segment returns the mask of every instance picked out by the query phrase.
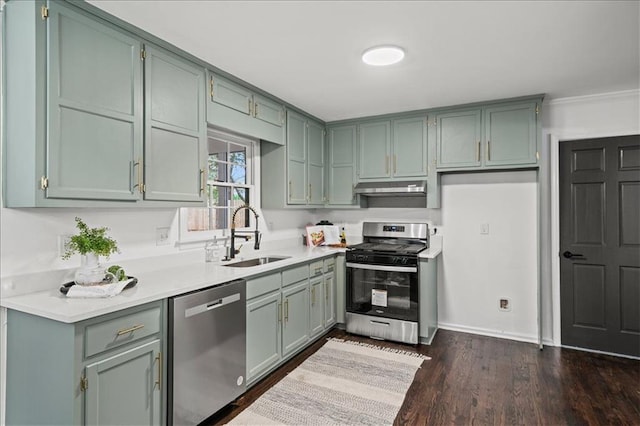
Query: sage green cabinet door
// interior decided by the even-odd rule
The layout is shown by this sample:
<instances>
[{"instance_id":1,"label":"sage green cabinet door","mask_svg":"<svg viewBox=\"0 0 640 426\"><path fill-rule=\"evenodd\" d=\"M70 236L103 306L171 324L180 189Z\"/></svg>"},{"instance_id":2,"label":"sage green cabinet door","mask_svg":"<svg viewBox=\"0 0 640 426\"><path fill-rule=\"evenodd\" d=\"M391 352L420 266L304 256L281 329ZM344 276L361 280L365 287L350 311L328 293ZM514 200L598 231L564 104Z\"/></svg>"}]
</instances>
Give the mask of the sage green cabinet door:
<instances>
[{"instance_id":1,"label":"sage green cabinet door","mask_svg":"<svg viewBox=\"0 0 640 426\"><path fill-rule=\"evenodd\" d=\"M47 23L49 46L47 77L49 122L46 155L46 175L48 179L47 198L118 200L139 200L139 192L134 190L136 172L133 165L142 156L142 68L140 58L141 42L110 26L91 19L56 2L50 2L49 17Z\"/></svg>"},{"instance_id":2,"label":"sage green cabinet door","mask_svg":"<svg viewBox=\"0 0 640 426\"><path fill-rule=\"evenodd\" d=\"M537 139L536 134L536 102L529 102L516 105L509 105L486 108L484 112L486 151L485 166L503 165L536 164Z\"/></svg>"},{"instance_id":3,"label":"sage green cabinet door","mask_svg":"<svg viewBox=\"0 0 640 426\"><path fill-rule=\"evenodd\" d=\"M437 167L442 168L454 167L458 168L471 167L477 167L481 165L481 109L467 110L438 114L436 116L436 133Z\"/></svg>"},{"instance_id":4,"label":"sage green cabinet door","mask_svg":"<svg viewBox=\"0 0 640 426\"><path fill-rule=\"evenodd\" d=\"M321 205L325 203L325 190L324 186L325 180L325 162L324 127L315 121L307 120L307 148L308 156L307 160L308 176L308 204Z\"/></svg>"},{"instance_id":5,"label":"sage green cabinet door","mask_svg":"<svg viewBox=\"0 0 640 426\"><path fill-rule=\"evenodd\" d=\"M307 149L306 144L307 136L306 117L292 111L287 111L287 156L288 162L287 166L288 182L288 204L307 204L307 173L306 169L307 159Z\"/></svg>"},{"instance_id":6,"label":"sage green cabinet door","mask_svg":"<svg viewBox=\"0 0 640 426\"><path fill-rule=\"evenodd\" d=\"M218 75L212 75L212 79L210 82L210 96L212 101L230 108L250 116L251 112L252 94L249 90Z\"/></svg>"},{"instance_id":7,"label":"sage green cabinet door","mask_svg":"<svg viewBox=\"0 0 640 426\"><path fill-rule=\"evenodd\" d=\"M282 105L272 101L269 99L259 95L255 94L253 96L253 112L255 118L278 127L282 127L284 122L284 111Z\"/></svg>"},{"instance_id":8,"label":"sage green cabinet door","mask_svg":"<svg viewBox=\"0 0 640 426\"><path fill-rule=\"evenodd\" d=\"M144 165L145 199L154 200L200 202L204 203L204 172L206 165L206 124L204 111L205 105L204 92L205 70L168 52L155 47L147 46L145 64L145 156Z\"/></svg>"},{"instance_id":9,"label":"sage green cabinet door","mask_svg":"<svg viewBox=\"0 0 640 426\"><path fill-rule=\"evenodd\" d=\"M335 267L331 267L331 270L325 273L323 279L324 295L323 293L324 301L324 328L331 328L336 322L336 274Z\"/></svg>"},{"instance_id":10,"label":"sage green cabinet door","mask_svg":"<svg viewBox=\"0 0 640 426\"><path fill-rule=\"evenodd\" d=\"M427 176L428 156L426 115L417 117L395 120L393 122L393 177L423 177Z\"/></svg>"},{"instance_id":11,"label":"sage green cabinet door","mask_svg":"<svg viewBox=\"0 0 640 426\"><path fill-rule=\"evenodd\" d=\"M356 180L356 152L357 147L356 142L356 125L347 125L343 126L333 127L328 129L328 153L329 159L328 174L328 201L330 205L352 205L357 201L353 190Z\"/></svg>"},{"instance_id":12,"label":"sage green cabinet door","mask_svg":"<svg viewBox=\"0 0 640 426\"><path fill-rule=\"evenodd\" d=\"M376 122L363 123L359 125L359 150L360 154L359 163L359 179L378 178L391 177L391 159L390 155L391 147L391 125L390 121L382 121Z\"/></svg>"},{"instance_id":13,"label":"sage green cabinet door","mask_svg":"<svg viewBox=\"0 0 640 426\"><path fill-rule=\"evenodd\" d=\"M281 308L281 295L279 289L277 293L269 295L252 300L247 303L246 317L247 323L246 337L247 357L247 382L250 383L260 377L278 363L282 356L281 349L282 345L280 327L282 315Z\"/></svg>"},{"instance_id":14,"label":"sage green cabinet door","mask_svg":"<svg viewBox=\"0 0 640 426\"><path fill-rule=\"evenodd\" d=\"M324 331L324 281L322 275L311 280L310 281L310 338L313 338Z\"/></svg>"},{"instance_id":15,"label":"sage green cabinet door","mask_svg":"<svg viewBox=\"0 0 640 426\"><path fill-rule=\"evenodd\" d=\"M161 391L162 381L159 375L162 371L160 351L161 345L159 339L148 343L97 362L86 367L86 377L88 386L85 392L85 423L93 425L161 425Z\"/></svg>"},{"instance_id":16,"label":"sage green cabinet door","mask_svg":"<svg viewBox=\"0 0 640 426\"><path fill-rule=\"evenodd\" d=\"M309 308L310 304L309 295L309 283L307 279L298 284L294 284L288 287L284 288L282 292L284 313L283 318L282 343L283 357L286 357L305 345L309 339L309 324L310 315Z\"/></svg>"}]
</instances>

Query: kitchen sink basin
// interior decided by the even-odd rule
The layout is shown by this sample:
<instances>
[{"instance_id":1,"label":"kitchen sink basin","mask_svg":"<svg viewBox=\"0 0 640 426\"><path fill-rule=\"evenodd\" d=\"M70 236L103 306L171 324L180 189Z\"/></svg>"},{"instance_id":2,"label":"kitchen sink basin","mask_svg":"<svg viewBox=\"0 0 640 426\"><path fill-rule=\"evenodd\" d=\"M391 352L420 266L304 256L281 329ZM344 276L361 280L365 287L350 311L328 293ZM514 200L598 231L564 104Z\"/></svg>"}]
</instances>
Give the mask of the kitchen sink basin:
<instances>
[{"instance_id":1,"label":"kitchen sink basin","mask_svg":"<svg viewBox=\"0 0 640 426\"><path fill-rule=\"evenodd\" d=\"M287 259L291 256L267 256L265 257L254 258L226 264L223 266L232 267L250 267L268 264L274 262Z\"/></svg>"}]
</instances>

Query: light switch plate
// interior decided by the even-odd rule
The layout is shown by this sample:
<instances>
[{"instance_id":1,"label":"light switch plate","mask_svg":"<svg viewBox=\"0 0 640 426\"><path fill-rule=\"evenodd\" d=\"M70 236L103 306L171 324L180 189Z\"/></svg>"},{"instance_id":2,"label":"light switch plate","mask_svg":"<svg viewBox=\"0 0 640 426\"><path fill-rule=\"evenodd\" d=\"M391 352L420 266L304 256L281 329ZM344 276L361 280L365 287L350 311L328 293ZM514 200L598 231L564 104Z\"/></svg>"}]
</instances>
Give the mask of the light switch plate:
<instances>
[{"instance_id":1,"label":"light switch plate","mask_svg":"<svg viewBox=\"0 0 640 426\"><path fill-rule=\"evenodd\" d=\"M168 245L169 243L169 236L170 228L168 227L157 227L156 230L156 245L159 246L164 245Z\"/></svg>"},{"instance_id":2,"label":"light switch plate","mask_svg":"<svg viewBox=\"0 0 640 426\"><path fill-rule=\"evenodd\" d=\"M480 234L485 235L489 234L489 224L487 223L482 223L480 229Z\"/></svg>"}]
</instances>

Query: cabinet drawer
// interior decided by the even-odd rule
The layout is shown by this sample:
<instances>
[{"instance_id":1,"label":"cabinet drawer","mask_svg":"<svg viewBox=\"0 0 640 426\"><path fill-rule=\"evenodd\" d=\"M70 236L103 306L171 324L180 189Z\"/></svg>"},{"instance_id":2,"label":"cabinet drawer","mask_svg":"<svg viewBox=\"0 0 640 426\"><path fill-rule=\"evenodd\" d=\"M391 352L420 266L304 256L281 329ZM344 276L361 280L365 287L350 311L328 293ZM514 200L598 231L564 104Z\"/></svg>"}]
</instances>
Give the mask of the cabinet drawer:
<instances>
[{"instance_id":1,"label":"cabinet drawer","mask_svg":"<svg viewBox=\"0 0 640 426\"><path fill-rule=\"evenodd\" d=\"M90 325L85 328L85 357L89 357L107 350L136 341L159 332L160 326L161 310L159 306L154 308L111 319L95 324Z\"/></svg>"},{"instance_id":2,"label":"cabinet drawer","mask_svg":"<svg viewBox=\"0 0 640 426\"><path fill-rule=\"evenodd\" d=\"M278 273L247 280L246 285L246 299L248 300L271 292L280 289L282 278L280 273Z\"/></svg>"},{"instance_id":3,"label":"cabinet drawer","mask_svg":"<svg viewBox=\"0 0 640 426\"><path fill-rule=\"evenodd\" d=\"M321 260L317 261L310 264L310 277L312 277L320 275L323 273L323 261Z\"/></svg>"},{"instance_id":4,"label":"cabinet drawer","mask_svg":"<svg viewBox=\"0 0 640 426\"><path fill-rule=\"evenodd\" d=\"M334 271L335 269L335 262L336 264L335 258L330 258L332 259L325 259L324 262L324 272L326 273L330 273Z\"/></svg>"},{"instance_id":5,"label":"cabinet drawer","mask_svg":"<svg viewBox=\"0 0 640 426\"><path fill-rule=\"evenodd\" d=\"M289 269L282 272L282 283L283 287L300 281L308 279L309 275L309 265L307 264L305 265Z\"/></svg>"}]
</instances>

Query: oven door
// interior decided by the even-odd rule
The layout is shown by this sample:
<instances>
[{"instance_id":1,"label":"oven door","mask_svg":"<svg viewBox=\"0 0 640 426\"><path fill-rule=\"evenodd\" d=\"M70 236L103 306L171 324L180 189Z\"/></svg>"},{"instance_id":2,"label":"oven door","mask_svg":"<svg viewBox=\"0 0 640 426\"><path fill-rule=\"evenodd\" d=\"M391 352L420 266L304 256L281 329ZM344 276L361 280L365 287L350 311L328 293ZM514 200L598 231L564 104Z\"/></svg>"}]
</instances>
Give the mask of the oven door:
<instances>
[{"instance_id":1,"label":"oven door","mask_svg":"<svg viewBox=\"0 0 640 426\"><path fill-rule=\"evenodd\" d=\"M381 265L351 262L346 262L347 291L346 310L353 313L418 322L418 265L404 266Z\"/></svg>"}]
</instances>

